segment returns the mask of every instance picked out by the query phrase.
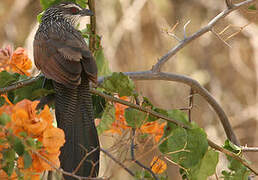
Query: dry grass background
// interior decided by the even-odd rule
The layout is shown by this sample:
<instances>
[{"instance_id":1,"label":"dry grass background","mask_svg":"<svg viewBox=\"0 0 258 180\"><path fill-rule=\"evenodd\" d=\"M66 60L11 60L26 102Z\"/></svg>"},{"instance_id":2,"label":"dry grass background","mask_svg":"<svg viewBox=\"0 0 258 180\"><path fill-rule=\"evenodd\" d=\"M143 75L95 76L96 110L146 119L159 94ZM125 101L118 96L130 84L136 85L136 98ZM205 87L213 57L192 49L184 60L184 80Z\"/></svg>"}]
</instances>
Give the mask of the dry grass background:
<instances>
[{"instance_id":1,"label":"dry grass background","mask_svg":"<svg viewBox=\"0 0 258 180\"><path fill-rule=\"evenodd\" d=\"M163 71L187 75L199 81L203 86L207 88L224 109L242 145L258 146L258 67L258 16L257 11L251 11L246 8L231 14L222 21L214 28L217 33L230 24L230 28L221 35L225 39L235 32L240 31L244 27L240 33L227 41L231 48L226 45L211 33L206 34L183 49L164 66ZM101 35L105 54L113 71L138 71L150 69L164 53L177 44L176 40L161 31L165 28L169 28L179 22L175 32L178 37L183 38L183 26L188 20L192 20L187 28L187 34L189 35L197 31L216 15L225 8L224 1L202 0L108 0L96 0L98 34ZM11 43L15 46L25 46L26 41L30 51L32 43L33 29L35 30L36 16L40 11L39 0L0 0L0 46ZM181 84L162 81L136 81L137 91L150 98L156 106L169 109L187 107L190 88ZM192 119L205 129L209 138L221 145L225 139L225 134L216 114L200 96L195 96ZM126 173L118 169L107 161L108 167L103 167L102 171L113 175L113 179L125 179ZM109 147L111 142L117 142L118 138L103 136L101 140L104 147ZM258 169L258 158L257 153L246 153L247 157ZM169 168L169 179L177 179L178 173L176 166L172 165ZM142 161L148 164L151 159L147 156ZM153 151L149 156L159 152Z\"/></svg>"}]
</instances>

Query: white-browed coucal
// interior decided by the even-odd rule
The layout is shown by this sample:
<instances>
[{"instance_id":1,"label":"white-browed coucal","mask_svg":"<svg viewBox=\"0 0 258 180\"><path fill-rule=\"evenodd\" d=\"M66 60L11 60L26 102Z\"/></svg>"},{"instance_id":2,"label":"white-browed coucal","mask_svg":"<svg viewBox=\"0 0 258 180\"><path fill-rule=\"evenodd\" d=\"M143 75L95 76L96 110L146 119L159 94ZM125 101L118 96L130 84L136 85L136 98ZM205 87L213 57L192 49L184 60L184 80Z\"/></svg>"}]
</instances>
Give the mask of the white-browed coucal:
<instances>
[{"instance_id":1,"label":"white-browed coucal","mask_svg":"<svg viewBox=\"0 0 258 180\"><path fill-rule=\"evenodd\" d=\"M81 8L79 5L71 2L64 2L46 9L41 19L42 20L34 39L34 58L36 67L45 75L45 77L52 80L56 94L55 95L55 111L58 127L64 129L66 140L66 144L62 147L60 156L61 166L65 171L72 172L80 165L80 167L76 174L82 176L89 176L94 177L98 175L99 167L98 163L99 159L99 142L97 132L94 123L94 116L91 95L89 91L89 81L97 82L97 67L94 59L80 31L75 28L77 20L82 16L89 16L93 15L90 10ZM65 175L66 180L75 179ZM87 157L85 150L90 154ZM86 157L81 165L80 162Z\"/></svg>"}]
</instances>

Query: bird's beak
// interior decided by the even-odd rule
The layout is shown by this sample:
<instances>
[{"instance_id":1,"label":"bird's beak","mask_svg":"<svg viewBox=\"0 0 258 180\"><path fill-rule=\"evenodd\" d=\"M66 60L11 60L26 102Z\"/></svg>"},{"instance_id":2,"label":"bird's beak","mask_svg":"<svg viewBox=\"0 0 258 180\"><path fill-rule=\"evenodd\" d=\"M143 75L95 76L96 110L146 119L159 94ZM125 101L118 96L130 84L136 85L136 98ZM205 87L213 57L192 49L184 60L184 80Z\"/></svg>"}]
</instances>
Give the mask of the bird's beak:
<instances>
[{"instance_id":1,"label":"bird's beak","mask_svg":"<svg viewBox=\"0 0 258 180\"><path fill-rule=\"evenodd\" d=\"M94 14L91 10L87 9L84 9L79 13L83 16L93 16Z\"/></svg>"}]
</instances>

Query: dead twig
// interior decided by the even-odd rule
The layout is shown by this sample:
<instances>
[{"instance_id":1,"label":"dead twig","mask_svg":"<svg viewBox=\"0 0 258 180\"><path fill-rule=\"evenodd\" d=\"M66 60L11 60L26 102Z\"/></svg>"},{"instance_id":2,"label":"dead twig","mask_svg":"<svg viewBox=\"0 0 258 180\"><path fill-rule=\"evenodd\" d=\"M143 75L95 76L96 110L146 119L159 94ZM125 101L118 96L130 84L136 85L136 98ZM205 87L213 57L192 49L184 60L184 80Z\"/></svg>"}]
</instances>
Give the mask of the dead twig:
<instances>
[{"instance_id":1,"label":"dead twig","mask_svg":"<svg viewBox=\"0 0 258 180\"><path fill-rule=\"evenodd\" d=\"M162 66L173 56L180 50L194 40L198 38L204 34L212 30L212 28L216 25L218 21L222 19L235 10L236 10L245 5L247 5L254 2L256 0L248 0L235 4L231 7L223 11L211 20L206 26L202 28L191 36L189 36L178 43L175 47L170 50L158 60L158 62L152 67L152 71L155 72L160 72ZM230 2L229 0L225 2L228 2L230 6Z\"/></svg>"}]
</instances>

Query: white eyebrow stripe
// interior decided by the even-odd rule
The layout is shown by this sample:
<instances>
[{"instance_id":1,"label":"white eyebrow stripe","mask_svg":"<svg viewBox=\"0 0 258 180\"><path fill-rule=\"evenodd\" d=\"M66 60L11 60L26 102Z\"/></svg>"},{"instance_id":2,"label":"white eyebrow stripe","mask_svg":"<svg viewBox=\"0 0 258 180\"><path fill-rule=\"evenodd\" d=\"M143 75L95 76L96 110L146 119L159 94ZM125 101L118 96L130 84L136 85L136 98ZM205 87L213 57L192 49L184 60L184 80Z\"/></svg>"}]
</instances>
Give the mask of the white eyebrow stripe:
<instances>
[{"instance_id":1,"label":"white eyebrow stripe","mask_svg":"<svg viewBox=\"0 0 258 180\"><path fill-rule=\"evenodd\" d=\"M76 8L80 10L82 10L82 8L74 4L68 4L63 7L68 8L72 8L72 7Z\"/></svg>"}]
</instances>

